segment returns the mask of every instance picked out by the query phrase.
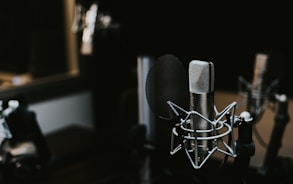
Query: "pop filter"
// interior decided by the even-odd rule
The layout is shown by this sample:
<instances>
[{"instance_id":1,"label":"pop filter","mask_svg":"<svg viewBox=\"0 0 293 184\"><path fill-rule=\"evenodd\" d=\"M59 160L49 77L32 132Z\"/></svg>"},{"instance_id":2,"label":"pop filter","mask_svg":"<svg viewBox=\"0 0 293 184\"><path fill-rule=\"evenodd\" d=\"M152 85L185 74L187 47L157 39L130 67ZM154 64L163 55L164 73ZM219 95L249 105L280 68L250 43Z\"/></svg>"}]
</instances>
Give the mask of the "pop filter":
<instances>
[{"instance_id":1,"label":"pop filter","mask_svg":"<svg viewBox=\"0 0 293 184\"><path fill-rule=\"evenodd\" d=\"M148 73L146 81L146 95L148 103L151 109L156 116L162 119L168 120L173 119L172 111L168 107L167 101L171 101L175 103L181 107L185 109L189 109L189 89L188 78L187 73L183 65L176 56L170 54L166 54L157 58L154 63L151 67Z\"/></svg>"}]
</instances>

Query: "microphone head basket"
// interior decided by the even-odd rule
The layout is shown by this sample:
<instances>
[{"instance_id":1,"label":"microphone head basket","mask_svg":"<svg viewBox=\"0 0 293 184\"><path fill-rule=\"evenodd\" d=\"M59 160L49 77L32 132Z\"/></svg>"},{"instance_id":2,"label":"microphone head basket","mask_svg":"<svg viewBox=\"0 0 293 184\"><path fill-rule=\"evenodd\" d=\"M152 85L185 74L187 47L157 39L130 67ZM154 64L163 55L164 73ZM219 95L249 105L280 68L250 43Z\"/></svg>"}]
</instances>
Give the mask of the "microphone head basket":
<instances>
[{"instance_id":1,"label":"microphone head basket","mask_svg":"<svg viewBox=\"0 0 293 184\"><path fill-rule=\"evenodd\" d=\"M246 115L242 117L235 115L236 107L236 101L230 104L219 113L214 105L215 118L214 120L210 120L201 114L196 111L187 111L168 100L168 104L174 114L179 118L179 122L172 128L171 137L171 141L170 154L173 155L183 148L189 160L194 168L197 169L201 168L204 164L215 152L219 152L232 157L237 157L236 148L236 142L234 138L233 128L238 125L245 121L251 121L251 118ZM209 123L211 128L206 130L192 129L190 125L190 117L195 115L205 120L205 122ZM200 158L198 150L198 141L203 141L203 140L211 142L211 145L207 151L207 155L202 158ZM202 132L203 134L209 136L201 136ZM247 114L248 112L244 113Z\"/></svg>"},{"instance_id":2,"label":"microphone head basket","mask_svg":"<svg viewBox=\"0 0 293 184\"><path fill-rule=\"evenodd\" d=\"M239 99L238 106L246 106L246 107L250 112L254 118L255 122L261 118L264 112L269 106L268 107L268 102L271 101L271 98L274 97L278 90L279 84L279 79L272 80L270 84L266 87L265 88L264 86L262 90L254 90L253 85L246 80L241 76L239 76L238 79L238 97ZM254 88L262 88L261 84L259 82Z\"/></svg>"}]
</instances>

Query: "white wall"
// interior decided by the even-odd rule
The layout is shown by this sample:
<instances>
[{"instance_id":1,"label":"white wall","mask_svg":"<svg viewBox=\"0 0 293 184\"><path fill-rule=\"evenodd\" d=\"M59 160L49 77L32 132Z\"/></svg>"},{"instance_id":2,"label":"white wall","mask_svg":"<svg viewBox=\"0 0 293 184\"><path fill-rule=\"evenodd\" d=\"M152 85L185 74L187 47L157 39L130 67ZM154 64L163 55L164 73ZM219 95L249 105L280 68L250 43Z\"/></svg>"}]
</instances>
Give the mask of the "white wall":
<instances>
[{"instance_id":1,"label":"white wall","mask_svg":"<svg viewBox=\"0 0 293 184\"><path fill-rule=\"evenodd\" d=\"M70 95L63 97L51 99L52 100L43 101L29 105L28 108L36 113L38 123L42 131L45 135L53 132L62 128L72 125L78 125L82 126L86 128L92 129L94 125L93 119L92 98L92 93L89 91L79 93Z\"/></svg>"}]
</instances>

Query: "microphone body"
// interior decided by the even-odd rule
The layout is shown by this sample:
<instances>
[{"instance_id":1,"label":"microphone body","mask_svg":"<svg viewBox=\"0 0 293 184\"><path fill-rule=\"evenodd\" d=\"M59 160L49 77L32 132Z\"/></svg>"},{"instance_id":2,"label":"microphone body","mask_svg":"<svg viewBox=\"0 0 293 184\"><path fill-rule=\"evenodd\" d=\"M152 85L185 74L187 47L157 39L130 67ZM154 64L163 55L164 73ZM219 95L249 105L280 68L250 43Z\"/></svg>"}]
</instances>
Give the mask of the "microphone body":
<instances>
[{"instance_id":1,"label":"microphone body","mask_svg":"<svg viewBox=\"0 0 293 184\"><path fill-rule=\"evenodd\" d=\"M248 101L247 103L248 109L247 109L251 114L254 119L254 121L256 121L261 118L262 115L266 106L266 102L267 98L268 95L266 90L267 82L267 75L268 55L266 54L258 53L256 56L254 68L254 72L253 79L251 85L251 89L248 95Z\"/></svg>"},{"instance_id":2,"label":"microphone body","mask_svg":"<svg viewBox=\"0 0 293 184\"><path fill-rule=\"evenodd\" d=\"M189 65L189 79L190 101L190 111L196 111L211 121L214 120L214 66L212 62L203 61L197 60L192 60ZM200 137L207 137L211 136L212 132L212 128L210 123L206 120L196 114L192 114L190 118L190 126L194 131L192 136L195 137L195 141L191 141L191 149L198 149L195 152L195 158L198 158L199 161L202 161L208 155L208 151L212 150L212 141L206 140L196 140Z\"/></svg>"}]
</instances>

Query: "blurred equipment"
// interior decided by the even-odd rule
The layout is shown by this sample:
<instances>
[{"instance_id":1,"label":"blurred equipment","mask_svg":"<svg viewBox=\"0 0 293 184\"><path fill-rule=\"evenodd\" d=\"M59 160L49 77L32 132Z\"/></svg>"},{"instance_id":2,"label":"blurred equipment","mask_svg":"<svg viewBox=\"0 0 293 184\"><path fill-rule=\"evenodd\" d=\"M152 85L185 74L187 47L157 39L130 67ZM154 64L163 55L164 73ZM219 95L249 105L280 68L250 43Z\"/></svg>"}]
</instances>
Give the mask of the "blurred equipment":
<instances>
[{"instance_id":1,"label":"blurred equipment","mask_svg":"<svg viewBox=\"0 0 293 184\"><path fill-rule=\"evenodd\" d=\"M245 79L240 76L239 79L239 95L244 97L246 104L246 108L251 114L254 119L253 122L256 123L260 120L264 113L267 108L270 108L269 103L273 104L274 109L276 109L276 103L278 109L276 112L275 122L275 126L272 131L271 139L268 145L266 145L264 140L262 140L255 126L252 127L256 136L260 141L267 149L266 155L263 166L261 170L264 175L268 174L272 170L273 164L277 156L277 153L281 145L281 141L285 127L285 125L289 122L288 107L288 100L286 94L278 94L278 86L280 82L278 78L270 81L269 72L269 66L272 65L273 60L270 58L270 54L266 53L257 53L255 58L254 71L253 79L251 84L246 81Z\"/></svg>"},{"instance_id":2,"label":"blurred equipment","mask_svg":"<svg viewBox=\"0 0 293 184\"><path fill-rule=\"evenodd\" d=\"M0 170L4 177L12 178L19 180L27 180L36 176L42 173L47 169L51 156L50 150L37 122L35 113L20 105L17 100L9 100L6 108L2 112L2 119L6 122L8 126L12 136L4 139L1 144L0 151Z\"/></svg>"},{"instance_id":3,"label":"blurred equipment","mask_svg":"<svg viewBox=\"0 0 293 184\"><path fill-rule=\"evenodd\" d=\"M272 131L269 143L267 148L262 167L259 170L261 175L270 176L275 175L279 175L279 173L284 173L284 170L286 170L286 165L284 168L284 165L280 167L276 166L278 165L278 152L282 145L282 139L284 134L285 128L288 123L290 119L288 112L288 99L286 95L282 94L283 95L276 94L274 99L278 104L278 108L277 113L275 116L275 124L272 130Z\"/></svg>"},{"instance_id":4,"label":"blurred equipment","mask_svg":"<svg viewBox=\"0 0 293 184\"><path fill-rule=\"evenodd\" d=\"M152 56L148 55L141 55L137 58L137 62L138 92L138 102L139 112L138 110L139 118L139 124L145 126L146 128L146 140L149 142L153 142L155 138L154 128L154 124L155 118L153 112L151 111L149 106L147 102L145 85L147 80L147 75L150 69L154 62L154 58Z\"/></svg>"},{"instance_id":5,"label":"blurred equipment","mask_svg":"<svg viewBox=\"0 0 293 184\"><path fill-rule=\"evenodd\" d=\"M257 53L256 55L254 67L254 71L253 76L252 83L247 82L242 76L239 76L238 91L239 95L243 97L246 101L247 109L251 114L254 119L255 123L259 121L268 105L268 101L270 97L275 96L273 95L277 92L279 81L279 79L275 79L271 81L269 79L268 67L269 65L269 55L264 53Z\"/></svg>"},{"instance_id":6,"label":"blurred equipment","mask_svg":"<svg viewBox=\"0 0 293 184\"><path fill-rule=\"evenodd\" d=\"M81 40L80 53L83 55L92 55L94 51L93 52L94 42L94 38L96 30L100 30L115 29L119 28L119 25L113 23L111 15L101 12L100 11L100 3L97 2L99 1L93 1L89 3L91 1L80 1L76 0L75 11L74 18L72 26L72 31L75 32L81 32Z\"/></svg>"},{"instance_id":7,"label":"blurred equipment","mask_svg":"<svg viewBox=\"0 0 293 184\"><path fill-rule=\"evenodd\" d=\"M147 102L145 90L146 84L147 75L154 61L154 57L144 54L146 55L142 55L138 56L137 61L137 66L138 88L138 122L140 126L144 129L145 134L142 152L145 154L144 158L142 162L140 174L140 182L144 183L148 183L152 180L151 165L151 152L154 146L155 136L155 118L153 113L150 109Z\"/></svg>"},{"instance_id":8,"label":"blurred equipment","mask_svg":"<svg viewBox=\"0 0 293 184\"><path fill-rule=\"evenodd\" d=\"M286 126L289 121L288 106L288 97L284 94L278 94L279 78L272 79L268 76L274 72L268 69L273 67L271 66L273 61L270 54L266 53L257 53L255 58L254 73L252 83L248 83L245 79L240 76L239 79L239 96L244 97L244 101L248 112L250 112L253 118L253 123L248 127L241 129L239 133L242 133L244 138L241 142L247 143L246 149L249 151L249 142L252 142L252 135L247 135L252 129L255 136L261 144L266 150L263 165L258 169L258 173L260 176L264 176L278 182L284 182L289 176L286 171L292 170L292 163L290 166L290 160L287 164L281 164L284 160L278 157L278 152L282 144L282 139ZM266 109L272 108L276 113L274 120L275 124L272 130L271 137L267 145L264 140L263 140L254 124L260 121ZM246 158L246 162L250 162L250 158ZM274 70L277 74L279 72Z\"/></svg>"},{"instance_id":9,"label":"blurred equipment","mask_svg":"<svg viewBox=\"0 0 293 184\"><path fill-rule=\"evenodd\" d=\"M4 139L8 139L12 138L12 135L10 130L8 126L4 116L3 113L3 101L0 101L0 135L1 143Z\"/></svg>"}]
</instances>

